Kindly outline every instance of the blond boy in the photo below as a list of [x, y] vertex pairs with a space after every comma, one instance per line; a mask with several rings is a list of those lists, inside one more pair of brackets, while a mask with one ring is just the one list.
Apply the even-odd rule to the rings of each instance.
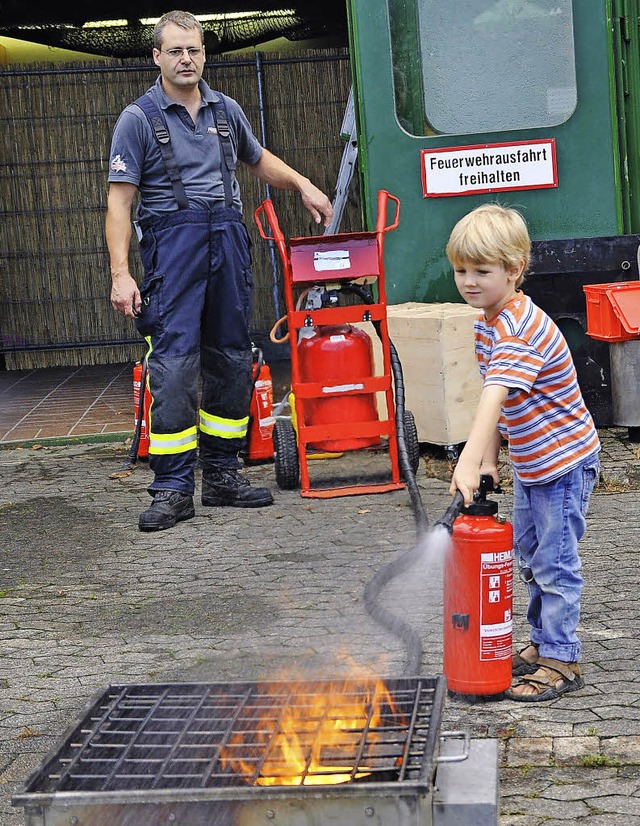
[[582, 646], [577, 635], [582, 584], [578, 543], [585, 530], [588, 501], [599, 474], [599, 440], [592, 420], [583, 400], [568, 345], [554, 322], [520, 290], [528, 266], [531, 246], [526, 224], [517, 210], [487, 203], [466, 215], [453, 227], [446, 252], [454, 268], [456, 285], [465, 302], [482, 312], [475, 324], [476, 353], [484, 385], [469, 436], [453, 474], [450, 493], [460, 490], [469, 505], [481, 474], [490, 474], [499, 483], [498, 458], [502, 436], [506, 437], [514, 473], [514, 544], [521, 572], [529, 591], [528, 619], [530, 626], [530, 643], [513, 656], [512, 671], [518, 680], [506, 694], [510, 699], [525, 702], [545, 701], [584, 686], [579, 663]]

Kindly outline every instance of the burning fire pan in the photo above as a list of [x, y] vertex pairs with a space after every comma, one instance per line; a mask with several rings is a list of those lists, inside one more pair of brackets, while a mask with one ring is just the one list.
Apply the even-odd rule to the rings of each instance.
[[444, 676], [376, 680], [343, 680], [111, 685], [90, 702], [83, 717], [15, 794], [12, 804], [24, 807], [27, 826], [158, 826], [163, 823], [190, 826], [247, 826], [272, 823], [287, 826], [374, 826], [422, 826], [433, 823], [434, 776], [439, 760], [440, 729], [446, 689]]

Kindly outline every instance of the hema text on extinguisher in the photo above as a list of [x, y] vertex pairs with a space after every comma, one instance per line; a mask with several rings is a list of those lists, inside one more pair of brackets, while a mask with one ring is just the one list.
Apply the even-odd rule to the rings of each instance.
[[484, 563], [496, 563], [505, 562], [509, 561], [512, 557], [512, 550], [498, 552], [484, 553], [481, 554], [481, 561], [484, 565]]

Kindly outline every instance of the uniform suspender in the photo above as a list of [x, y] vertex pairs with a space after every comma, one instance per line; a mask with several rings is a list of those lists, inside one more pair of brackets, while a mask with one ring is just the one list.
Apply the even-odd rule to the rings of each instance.
[[232, 184], [232, 175], [236, 169], [236, 162], [233, 149], [230, 130], [226, 108], [224, 102], [221, 98], [219, 101], [213, 103], [212, 109], [221, 148], [221, 171], [225, 196], [225, 206], [229, 207], [233, 207]]
[[[149, 122], [161, 152], [166, 169], [179, 209], [190, 209], [183, 181], [172, 148], [168, 128], [163, 114], [161, 110], [149, 95], [145, 94], [136, 100], [135, 104], [142, 110]], [[236, 169], [236, 164], [228, 118], [223, 99], [212, 104], [212, 110], [221, 148], [221, 171], [226, 207], [233, 207], [232, 176]]]
[[171, 145], [169, 132], [163, 114], [150, 96], [145, 94], [134, 102], [146, 115], [160, 149], [166, 169], [179, 209], [190, 209], [184, 186]]

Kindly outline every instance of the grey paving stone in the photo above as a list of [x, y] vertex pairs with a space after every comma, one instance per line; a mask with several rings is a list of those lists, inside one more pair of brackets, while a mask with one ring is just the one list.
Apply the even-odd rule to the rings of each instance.
[[[415, 543], [415, 525], [406, 492], [328, 500], [303, 500], [296, 491], [277, 491], [272, 465], [248, 469], [251, 479], [274, 490], [274, 506], [254, 512], [203, 508], [196, 499], [196, 518], [159, 535], [140, 534], [136, 516], [147, 504], [148, 467], [122, 477], [123, 447], [113, 444], [45, 447], [40, 450], [0, 450], [0, 760], [0, 826], [20, 826], [23, 814], [10, 806], [11, 793], [100, 689], [110, 683], [259, 679], [301, 673], [322, 677], [346, 674], [350, 663], [396, 677], [407, 659], [404, 644], [365, 614], [362, 590], [375, 572]], [[581, 628], [586, 689], [550, 703], [527, 705], [504, 700], [481, 703], [450, 697], [444, 711], [443, 728], [462, 728], [474, 736], [500, 739], [501, 826], [532, 826], [572, 822], [589, 826], [627, 826], [640, 820], [640, 693], [637, 680], [637, 640], [640, 634], [638, 475], [639, 460], [621, 428], [603, 432], [605, 476], [618, 482], [594, 494], [583, 546], [585, 584]], [[380, 601], [420, 631], [424, 643], [423, 674], [442, 671], [442, 568], [434, 565], [402, 574], [385, 588]], [[430, 517], [442, 514], [450, 501], [445, 479], [425, 476], [422, 466], [419, 484]], [[514, 639], [527, 641], [524, 586], [516, 581]], [[500, 499], [501, 512], [510, 513], [509, 493]], [[362, 456], [363, 474], [377, 458]]]

